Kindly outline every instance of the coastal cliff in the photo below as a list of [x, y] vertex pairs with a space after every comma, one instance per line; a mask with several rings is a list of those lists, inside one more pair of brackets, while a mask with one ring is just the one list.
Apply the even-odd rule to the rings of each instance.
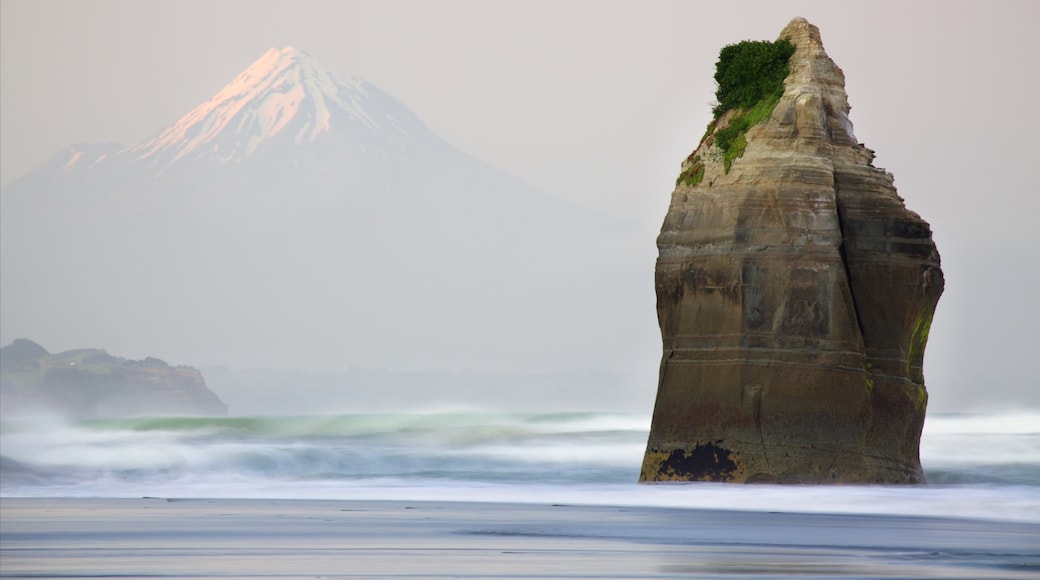
[[80, 349], [51, 354], [38, 344], [26, 339], [18, 339], [0, 350], [0, 412], [5, 416], [45, 412], [73, 418], [117, 417], [139, 415], [227, 415], [228, 407], [206, 385], [201, 373], [192, 367], [172, 366], [154, 357], [138, 361], [113, 356], [101, 349]]
[[[655, 277], [663, 351], [655, 409], [640, 481], [699, 480], [738, 482], [923, 482], [918, 449], [927, 400], [922, 367], [929, 326], [944, 283], [929, 224], [904, 206], [890, 173], [873, 166], [874, 153], [858, 142], [853, 132], [842, 70], [825, 53], [818, 28], [797, 17], [781, 32], [777, 43], [749, 43], [722, 49], [717, 76], [722, 94], [728, 82], [747, 82], [734, 72], [741, 59], [767, 53], [780, 72], [775, 91], [741, 94], [730, 104], [725, 93], [700, 144], [683, 164], [658, 241], [659, 253]], [[752, 69], [751, 80], [766, 77], [759, 69]]]

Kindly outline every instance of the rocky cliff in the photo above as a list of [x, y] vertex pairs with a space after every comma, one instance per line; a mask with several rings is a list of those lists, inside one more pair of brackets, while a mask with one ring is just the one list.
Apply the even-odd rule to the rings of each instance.
[[200, 371], [184, 366], [173, 367], [154, 357], [138, 361], [115, 357], [100, 349], [82, 349], [50, 354], [41, 346], [27, 339], [18, 339], [0, 350], [0, 413], [6, 416], [44, 412], [75, 418], [115, 417], [137, 415], [227, 415], [228, 407], [206, 386]]
[[779, 97], [720, 111], [696, 149], [684, 163], [658, 241], [656, 287], [663, 351], [656, 405], [640, 480], [702, 480], [743, 482], [923, 482], [918, 450], [927, 398], [921, 366], [931, 318], [944, 285], [929, 225], [904, 205], [893, 184], [893, 176], [871, 164], [874, 156], [853, 134], [842, 70], [825, 54], [818, 28], [798, 17], [779, 34], [793, 45]]

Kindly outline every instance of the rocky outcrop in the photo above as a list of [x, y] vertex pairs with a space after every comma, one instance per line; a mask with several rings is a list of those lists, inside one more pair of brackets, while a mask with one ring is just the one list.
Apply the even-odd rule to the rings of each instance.
[[46, 412], [73, 418], [117, 417], [139, 415], [227, 415], [228, 407], [206, 385], [201, 373], [192, 367], [169, 365], [161, 360], [151, 357], [138, 361], [115, 357], [100, 349], [82, 349], [50, 354], [41, 346], [26, 339], [18, 339], [0, 350], [0, 412], [5, 416]]
[[793, 20], [779, 35], [795, 46], [780, 100], [766, 119], [746, 130], [744, 155], [723, 155], [715, 139], [742, 111], [723, 112], [685, 163], [659, 237], [656, 288], [663, 349], [658, 394], [640, 481], [697, 480], [740, 482], [923, 482], [918, 450], [927, 398], [921, 366], [931, 318], [943, 287], [943, 277], [928, 223], [904, 207], [889, 173], [872, 165], [873, 152], [859, 143], [852, 131], [843, 73], [825, 53], [818, 29], [801, 18]]

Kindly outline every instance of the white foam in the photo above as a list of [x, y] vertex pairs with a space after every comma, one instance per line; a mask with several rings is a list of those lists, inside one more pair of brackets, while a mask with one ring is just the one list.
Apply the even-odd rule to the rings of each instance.
[[[3, 455], [28, 468], [28, 479], [5, 479], [0, 496], [130, 497], [151, 496], [236, 498], [380, 499], [622, 505], [714, 509], [972, 517], [1040, 522], [1040, 484], [1037, 480], [1039, 436], [1029, 429], [1031, 416], [933, 417], [921, 447], [925, 470], [946, 469], [945, 480], [963, 482], [953, 485], [897, 486], [740, 486], [720, 484], [636, 485], [648, 428], [646, 416], [602, 413], [533, 415], [468, 412], [204, 420], [162, 419], [76, 423], [47, 420], [3, 424]], [[970, 483], [995, 479], [996, 473], [1005, 483]], [[1005, 464], [1018, 465], [1008, 472]]]

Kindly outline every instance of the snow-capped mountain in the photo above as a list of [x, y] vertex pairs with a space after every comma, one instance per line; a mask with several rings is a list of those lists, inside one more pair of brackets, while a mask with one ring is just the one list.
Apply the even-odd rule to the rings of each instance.
[[271, 48], [214, 96], [150, 138], [128, 148], [114, 144], [79, 144], [69, 147], [41, 169], [46, 176], [58, 173], [79, 178], [89, 173], [92, 180], [118, 166], [119, 171], [135, 175], [148, 182], [162, 181], [183, 172], [191, 172], [190, 181], [203, 182], [201, 171], [209, 178], [225, 178], [238, 165], [303, 167], [302, 172], [316, 169], [309, 165], [318, 157], [325, 173], [332, 167], [325, 162], [337, 157], [343, 165], [396, 165], [407, 149], [444, 145], [406, 106], [370, 83], [355, 77], [338, 77], [305, 52], [291, 46], [279, 50]]
[[623, 220], [575, 207], [504, 174], [443, 141], [400, 101], [361, 79], [338, 77], [303, 51], [291, 47], [269, 51], [208, 100], [150, 138], [129, 147], [112, 144], [74, 144], [29, 175], [3, 188], [0, 296], [3, 342], [29, 335], [52, 344], [92, 344], [132, 354], [138, 349], [195, 365], [338, 368], [354, 365], [422, 369], [562, 368], [593, 360], [615, 360], [633, 347], [627, 337], [654, 342], [651, 267], [652, 239], [643, 239]]
[[239, 162], [251, 156], [258, 148], [279, 138], [291, 140], [294, 145], [313, 143], [334, 134], [348, 132], [374, 140], [382, 146], [402, 146], [411, 138], [428, 130], [412, 113], [374, 86], [358, 78], [338, 78], [306, 53], [292, 46], [281, 50], [271, 49], [213, 97], [155, 136], [127, 151], [134, 161], [143, 161], [161, 170], [181, 160], [221, 163]]

